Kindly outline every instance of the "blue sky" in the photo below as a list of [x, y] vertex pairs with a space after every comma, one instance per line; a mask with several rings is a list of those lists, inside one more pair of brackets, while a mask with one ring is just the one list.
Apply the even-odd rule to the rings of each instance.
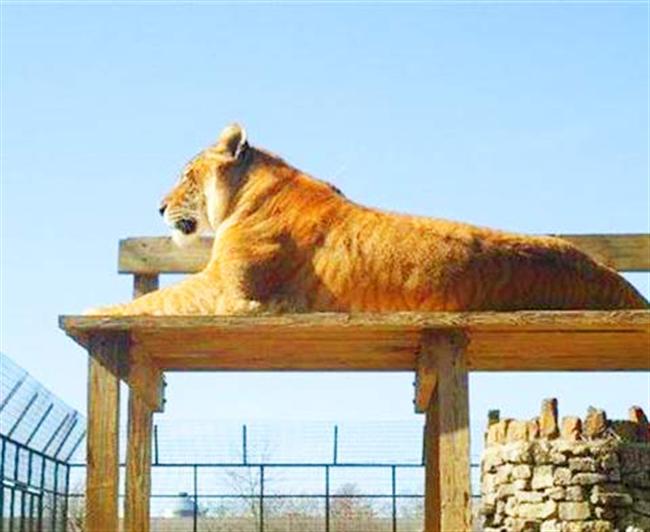
[[[57, 315], [130, 298], [130, 278], [116, 275], [117, 240], [127, 236], [166, 234], [156, 207], [186, 161], [212, 141], [226, 123], [236, 120], [246, 125], [252, 143], [276, 152], [301, 169], [335, 183], [353, 200], [387, 209], [456, 219], [522, 232], [648, 232], [648, 8], [645, 2], [356, 4], [169, 5], [141, 4], [3, 4], [1, 14], [2, 339], [1, 349], [69, 403], [83, 411], [85, 402], [86, 355], [57, 329]], [[412, 420], [412, 375], [278, 374], [169, 375], [167, 418], [383, 420]], [[488, 408], [501, 408], [507, 415], [532, 417], [543, 397], [559, 396], [561, 413], [581, 414], [593, 403], [622, 418], [631, 404], [648, 405], [648, 374], [472, 375], [472, 421], [482, 427]], [[648, 296], [648, 276], [635, 275], [632, 279]]]

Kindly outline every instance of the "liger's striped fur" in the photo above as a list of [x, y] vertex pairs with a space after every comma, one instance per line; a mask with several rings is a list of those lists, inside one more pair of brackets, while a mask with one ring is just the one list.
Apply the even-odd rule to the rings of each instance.
[[[345, 198], [336, 188], [300, 172], [276, 156], [249, 146], [243, 130], [237, 125], [227, 127], [216, 144], [200, 154], [187, 166], [180, 181], [163, 202], [164, 216], [180, 244], [209, 228], [216, 233], [211, 260], [205, 269], [178, 284], [141, 297], [130, 303], [97, 309], [91, 313], [128, 315], [225, 314], [271, 311], [295, 312], [314, 311], [389, 311], [408, 310], [431, 311], [549, 309], [599, 309], [648, 308], [645, 299], [615, 271], [589, 257], [569, 243], [556, 238], [524, 236], [445, 220], [394, 214], [360, 206]], [[181, 220], [194, 220], [196, 228], [192, 232]]]

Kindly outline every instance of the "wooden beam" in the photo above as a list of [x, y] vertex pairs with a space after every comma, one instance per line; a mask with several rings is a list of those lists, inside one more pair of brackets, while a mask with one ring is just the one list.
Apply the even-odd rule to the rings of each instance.
[[125, 525], [125, 532], [149, 532], [150, 528], [151, 465], [152, 409], [137, 393], [129, 393], [128, 436], [126, 474]]
[[418, 353], [417, 360], [417, 364], [415, 378], [415, 393], [414, 404], [416, 413], [425, 413], [428, 408], [435, 390], [437, 380], [436, 365], [435, 361], [430, 350], [427, 349]]
[[124, 377], [129, 386], [130, 392], [138, 395], [141, 400], [154, 412], [162, 412], [164, 408], [164, 393], [165, 383], [163, 373], [153, 362], [150, 356], [138, 345], [134, 345], [129, 352], [129, 363], [128, 374]]
[[119, 361], [124, 355], [125, 344], [123, 335], [92, 335], [89, 344], [89, 356], [87, 431], [86, 526], [87, 532], [100, 532], [119, 529], [118, 514], [119, 457], [118, 447], [119, 425]]
[[204, 237], [200, 238], [196, 243], [181, 250], [172, 241], [169, 237], [139, 237], [120, 240], [119, 247], [118, 272], [123, 273], [155, 274], [162, 273], [192, 273], [202, 270], [209, 260], [213, 239]]
[[85, 346], [91, 333], [120, 332], [129, 335], [134, 346], [151, 355], [151, 364], [161, 370], [280, 370], [413, 371], [417, 369], [416, 355], [422, 330], [463, 330], [472, 340], [466, 352], [468, 368], [473, 371], [545, 371], [578, 370], [583, 371], [650, 370], [650, 311], [546, 311], [451, 313], [304, 314], [246, 317], [227, 316], [155, 317], [148, 316], [126, 317], [70, 316], [60, 318], [61, 326], [76, 340]]
[[136, 273], [134, 276], [133, 299], [137, 298], [147, 293], [157, 290], [159, 287], [159, 276], [156, 274], [144, 274]]
[[[202, 238], [194, 245], [181, 250], [167, 237], [140, 237], [121, 240], [119, 246], [119, 259], [118, 268], [121, 273], [155, 274], [160, 273], [192, 273], [202, 270], [209, 260], [212, 244], [212, 238]], [[627, 234], [553, 235], [570, 241], [580, 249], [616, 269], [622, 271], [650, 271], [650, 235], [641, 233], [639, 234]]]
[[584, 252], [615, 269], [619, 271], [630, 272], [642, 272], [650, 270], [650, 234], [585, 234], [579, 235], [573, 234], [557, 235], [555, 236], [568, 240]]
[[471, 531], [471, 504], [468, 374], [465, 356], [467, 339], [462, 333], [454, 332], [445, 333], [425, 331], [422, 338], [422, 351], [434, 360], [438, 378], [433, 397], [428, 406], [426, 423], [425, 518], [425, 528], [426, 532]]

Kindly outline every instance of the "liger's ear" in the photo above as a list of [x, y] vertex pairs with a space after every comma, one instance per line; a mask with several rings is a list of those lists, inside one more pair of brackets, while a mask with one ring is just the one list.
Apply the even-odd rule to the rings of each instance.
[[246, 131], [240, 125], [235, 123], [228, 126], [221, 132], [215, 148], [220, 153], [228, 156], [234, 159], [239, 159], [245, 152], [248, 146]]

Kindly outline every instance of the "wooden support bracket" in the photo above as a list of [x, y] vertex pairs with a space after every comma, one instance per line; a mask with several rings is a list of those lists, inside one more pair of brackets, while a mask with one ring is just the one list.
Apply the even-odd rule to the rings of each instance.
[[134, 346], [130, 349], [129, 356], [128, 373], [125, 377], [130, 389], [130, 393], [138, 395], [143, 402], [154, 412], [162, 412], [164, 409], [164, 392], [165, 384], [163, 372], [152, 362], [150, 356], [141, 349]]
[[436, 365], [433, 354], [430, 349], [421, 349], [417, 356], [415, 379], [414, 383], [415, 389], [414, 405], [416, 413], [425, 413], [427, 410], [434, 392], [436, 385], [437, 378]]
[[425, 446], [425, 532], [471, 531], [471, 502], [468, 381], [467, 363], [465, 353], [468, 342], [465, 334], [459, 331], [425, 331], [422, 336], [421, 355], [430, 360], [437, 375], [426, 411]]

